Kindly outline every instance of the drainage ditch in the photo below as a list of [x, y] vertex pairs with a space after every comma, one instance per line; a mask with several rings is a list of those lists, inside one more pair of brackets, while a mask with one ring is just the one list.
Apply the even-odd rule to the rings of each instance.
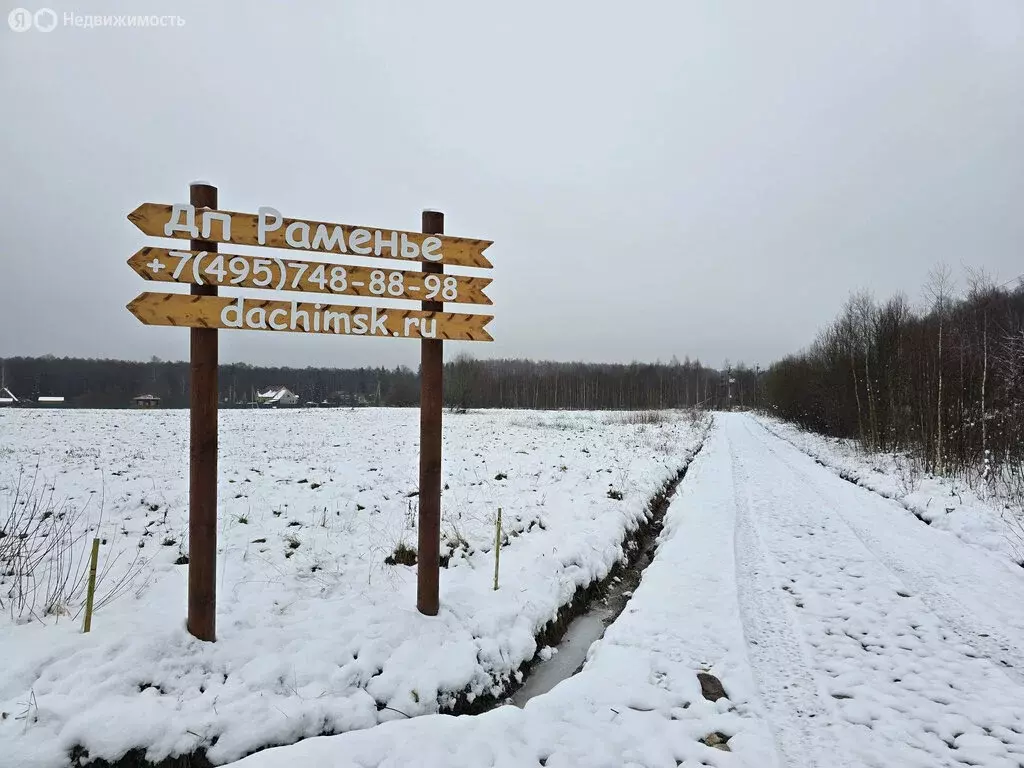
[[[672, 497], [704, 443], [703, 437], [701, 443], [690, 453], [681, 469], [667, 481], [649, 501], [647, 517], [636, 530], [629, 532], [623, 546], [626, 556], [616, 564], [605, 578], [578, 589], [574, 596], [536, 636], [538, 651], [534, 658], [523, 663], [500, 694], [477, 697], [471, 703], [463, 693], [453, 706], [441, 711], [451, 714], [479, 714], [509, 702], [522, 707], [529, 699], [546, 692], [581, 669], [591, 644], [602, 637], [605, 629], [622, 613], [640, 582], [644, 571], [654, 558], [665, 515]], [[544, 659], [544, 647], [557, 651]]]

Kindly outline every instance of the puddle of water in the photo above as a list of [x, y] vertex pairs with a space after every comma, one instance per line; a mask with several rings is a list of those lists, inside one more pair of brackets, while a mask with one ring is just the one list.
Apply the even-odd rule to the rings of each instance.
[[590, 646], [603, 635], [607, 622], [611, 617], [611, 610], [603, 605], [574, 619], [570, 624], [557, 650], [549, 659], [539, 662], [534, 666], [522, 687], [511, 696], [511, 704], [521, 707], [534, 696], [546, 693], [563, 680], [575, 674], [584, 663]]
[[[549, 659], [536, 662], [532, 668], [522, 687], [515, 692], [508, 701], [520, 708], [535, 696], [546, 693], [563, 680], [577, 673], [585, 661], [589, 647], [603, 636], [605, 628], [621, 614], [641, 580], [643, 571], [653, 560], [656, 550], [657, 535], [671, 494], [665, 496], [660, 509], [655, 513], [655, 524], [636, 542], [639, 550], [629, 567], [619, 576], [613, 578], [604, 591], [602, 597], [596, 600], [589, 610], [571, 621], [555, 653]], [[676, 483], [682, 478], [682, 472]]]

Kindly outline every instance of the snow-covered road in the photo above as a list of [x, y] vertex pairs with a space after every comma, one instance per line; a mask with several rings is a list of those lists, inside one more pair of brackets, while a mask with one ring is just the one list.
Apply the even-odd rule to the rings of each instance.
[[717, 421], [728, 443], [736, 505], [736, 561], [741, 613], [755, 680], [780, 752], [789, 766], [1023, 766], [1024, 757], [1024, 572], [1008, 561], [968, 545], [951, 534], [928, 527], [893, 502], [844, 481], [747, 417], [726, 415]]
[[[805, 768], [983, 766], [987, 768], [1024, 767], [1024, 569], [919, 521], [898, 504], [844, 481], [746, 415], [718, 414], [713, 432], [670, 508], [661, 547], [629, 607], [592, 650], [585, 670], [519, 710], [508, 706], [474, 718], [426, 717], [264, 752], [242, 761], [246, 768], [292, 766], [401, 766], [415, 754], [420, 765], [532, 765], [733, 766]], [[730, 702], [718, 701], [719, 716], [695, 692], [692, 676], [705, 667], [722, 677]], [[698, 745], [703, 726], [720, 728], [729, 738], [730, 753]]]

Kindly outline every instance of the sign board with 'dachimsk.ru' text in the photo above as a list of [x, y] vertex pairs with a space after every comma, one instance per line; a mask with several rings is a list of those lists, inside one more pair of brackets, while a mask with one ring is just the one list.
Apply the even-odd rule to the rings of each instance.
[[[212, 286], [237, 287], [443, 303], [492, 304], [484, 290], [491, 278], [438, 274], [434, 270], [447, 264], [491, 268], [483, 252], [491, 241], [287, 219], [271, 207], [261, 207], [256, 215], [194, 208], [191, 204], [143, 203], [127, 218], [146, 234], [243, 245], [312, 250], [353, 256], [421, 261], [426, 271], [374, 268], [277, 256], [259, 257], [202, 250], [174, 250], [151, 247], [142, 248], [127, 261], [134, 271], [148, 280]], [[127, 306], [144, 324], [225, 329], [243, 329], [400, 338], [431, 338], [474, 341], [493, 341], [484, 328], [491, 316], [395, 310], [388, 318], [387, 332], [378, 331], [381, 314], [345, 306], [317, 305], [313, 317], [319, 320], [323, 311], [333, 322], [326, 324], [282, 322], [282, 306], [264, 311], [251, 299], [241, 299], [252, 307], [239, 324], [228, 320], [236, 315], [223, 300], [187, 302], [176, 299], [180, 294], [144, 293]], [[262, 318], [257, 322], [246, 322], [247, 317]]]
[[379, 337], [479, 341], [493, 340], [483, 327], [492, 318], [488, 316], [375, 307], [364, 307], [290, 301], [153, 293], [145, 292], [131, 302], [127, 308], [145, 324], [200, 328], [265, 330]]
[[[126, 306], [144, 325], [190, 327], [190, 378], [188, 631], [202, 641], [216, 640], [218, 380], [218, 331], [225, 329], [420, 340], [420, 428], [419, 519], [417, 535], [417, 609], [425, 615], [438, 615], [439, 597], [443, 383], [443, 341], [493, 341], [486, 328], [493, 316], [445, 312], [445, 304], [492, 305], [485, 291], [491, 278], [446, 274], [446, 267], [492, 268], [484, 253], [491, 241], [444, 235], [444, 215], [437, 211], [423, 210], [421, 233], [287, 218], [271, 207], [260, 207], [255, 215], [218, 210], [218, 190], [211, 185], [199, 181], [191, 184], [189, 204], [142, 203], [127, 218], [147, 236], [190, 240], [188, 250], [145, 246], [128, 259], [129, 267], [148, 281], [189, 285], [189, 294], [143, 292]], [[244, 296], [219, 296], [220, 287], [373, 299], [377, 304], [371, 306]], [[260, 256], [218, 252], [220, 243], [263, 248]], [[332, 261], [295, 259], [295, 251], [313, 251]], [[352, 259], [384, 262], [381, 267], [350, 263]]]

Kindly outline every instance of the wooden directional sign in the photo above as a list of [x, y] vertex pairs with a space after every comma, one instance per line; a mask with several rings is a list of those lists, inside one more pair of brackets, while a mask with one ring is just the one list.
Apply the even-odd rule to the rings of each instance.
[[204, 284], [393, 299], [428, 300], [456, 303], [491, 305], [492, 301], [482, 290], [493, 281], [489, 278], [431, 274], [415, 271], [346, 266], [336, 264], [269, 257], [263, 258], [223, 253], [143, 247], [129, 259], [128, 263], [137, 274], [148, 280], [200, 285]]
[[390, 308], [265, 300], [248, 297], [196, 296], [185, 294], [166, 294], [145, 292], [126, 306], [143, 324], [216, 329], [242, 329], [402, 338], [480, 341], [493, 341], [485, 328], [491, 316]]
[[271, 208], [264, 207], [256, 214], [196, 209], [189, 205], [172, 205], [153, 203], [144, 203], [128, 215], [128, 219], [146, 235], [184, 239], [202, 239], [211, 242], [338, 253], [342, 254], [417, 261], [467, 267], [489, 268], [493, 266], [483, 253], [492, 242], [485, 240], [283, 218], [280, 213]]
[[[491, 305], [491, 299], [484, 292], [491, 279], [448, 274], [445, 266], [492, 268], [484, 253], [491, 241], [444, 235], [444, 214], [435, 210], [423, 210], [420, 233], [291, 219], [266, 206], [251, 214], [219, 210], [217, 187], [198, 181], [189, 186], [189, 204], [143, 203], [127, 217], [144, 235], [190, 240], [187, 251], [144, 246], [127, 261], [133, 270], [148, 281], [190, 284], [190, 294], [142, 293], [126, 306], [145, 325], [190, 327], [189, 552], [187, 630], [202, 641], [216, 640], [218, 379], [218, 329], [234, 329], [420, 339], [420, 432], [417, 609], [427, 615], [438, 615], [439, 604], [443, 382], [443, 340], [494, 341], [486, 328], [492, 316], [443, 312], [445, 303]], [[221, 286], [422, 302], [419, 309], [259, 299], [251, 296], [227, 297], [217, 295]], [[279, 251], [263, 257], [217, 252], [221, 243], [342, 255], [331, 262], [293, 259]], [[356, 257], [421, 262], [418, 270], [369, 267], [338, 263]]]

